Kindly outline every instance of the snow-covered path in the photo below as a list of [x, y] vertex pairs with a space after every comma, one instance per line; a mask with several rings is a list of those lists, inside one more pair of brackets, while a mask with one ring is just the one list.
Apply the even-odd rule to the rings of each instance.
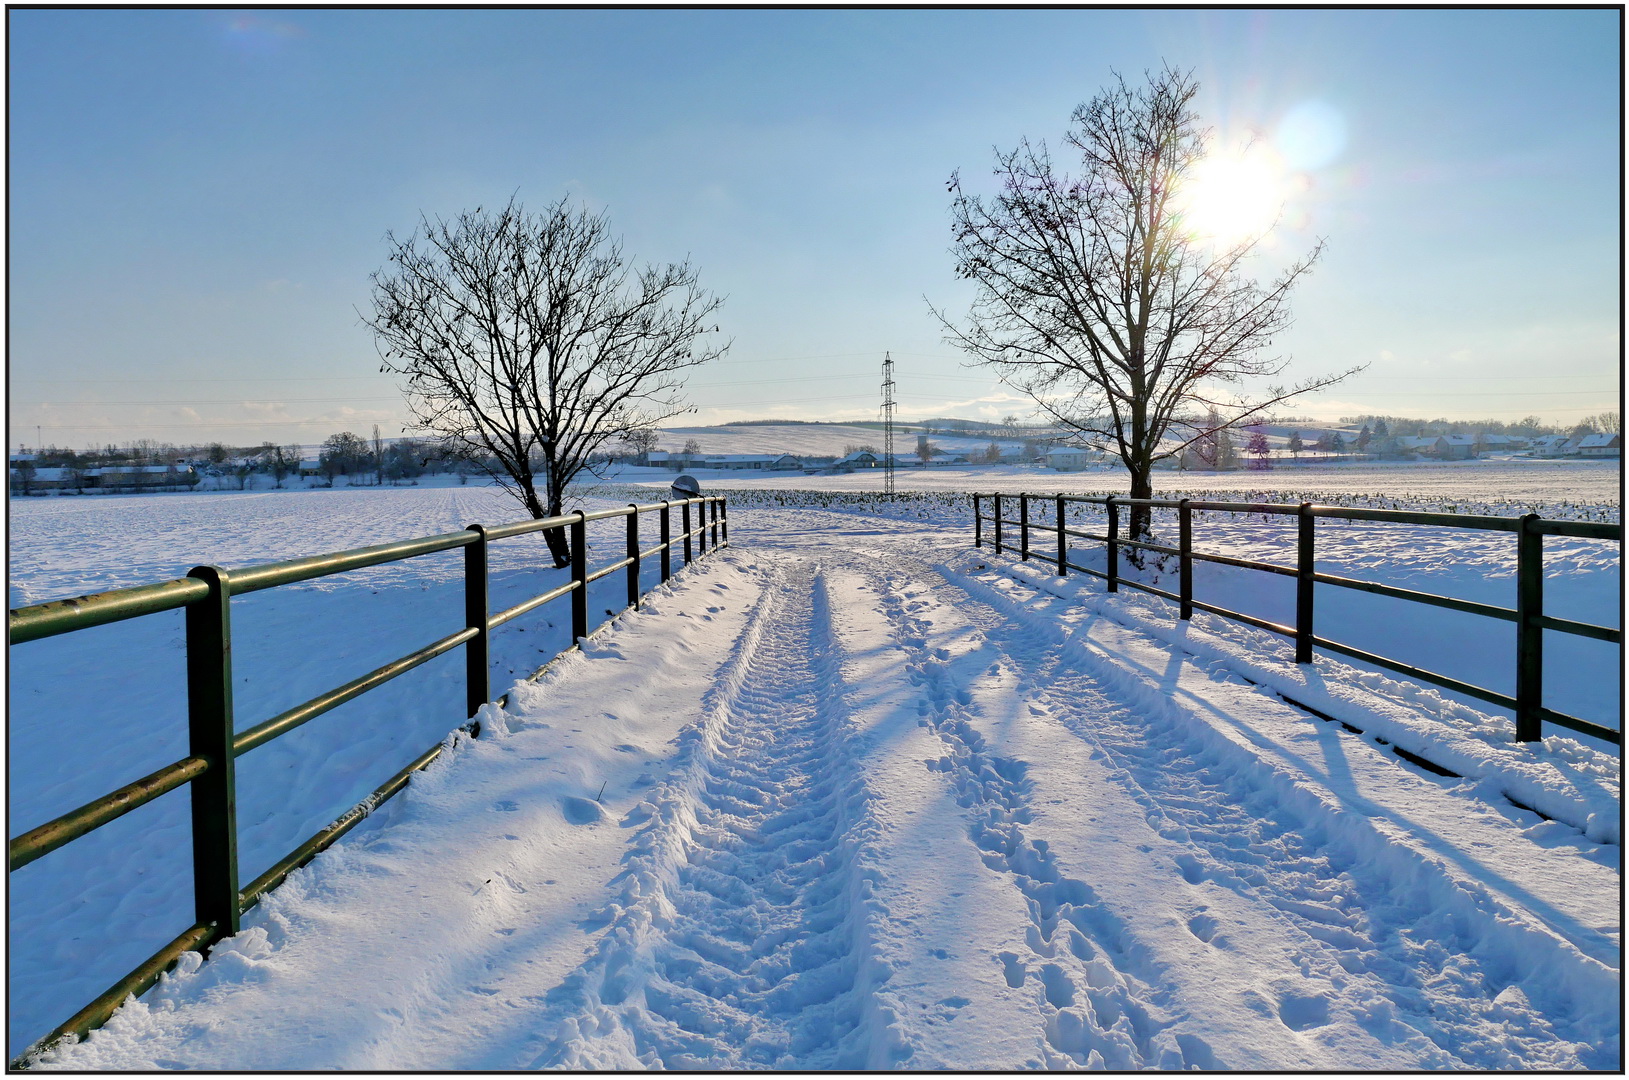
[[1080, 603], [1040, 588], [1029, 572], [967, 549], [965, 536], [805, 509], [731, 518], [733, 546], [694, 567], [512, 699], [398, 798], [248, 915], [244, 932], [43, 1065], [78, 1069], [961, 1068], [1419, 1069], [1615, 1068], [1619, 1053], [1618, 849], [1514, 807], [1486, 782], [1433, 775], [1247, 681], [1247, 664], [1156, 635], [1116, 598]]

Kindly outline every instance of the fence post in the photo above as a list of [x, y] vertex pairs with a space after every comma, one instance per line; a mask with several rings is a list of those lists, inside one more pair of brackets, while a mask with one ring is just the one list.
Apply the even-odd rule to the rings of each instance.
[[711, 537], [712, 546], [715, 550], [719, 546], [720, 536], [720, 509], [721, 499], [714, 497], [711, 502], [712, 539]]
[[1542, 695], [1543, 628], [1538, 622], [1543, 612], [1543, 534], [1536, 528], [1541, 515], [1532, 513], [1521, 517], [1518, 534], [1517, 569], [1517, 615], [1516, 740], [1520, 742], [1539, 741], [1542, 737], [1542, 720], [1540, 714]]
[[235, 815], [235, 774], [229, 572], [207, 565], [193, 568], [188, 575], [209, 585], [208, 596], [185, 607], [186, 657], [190, 755], [204, 758], [209, 768], [190, 785], [195, 921], [213, 926], [205, 944], [236, 934], [240, 928], [237, 835]]
[[1118, 591], [1118, 509], [1115, 504], [1115, 496], [1107, 496], [1104, 501], [1107, 514], [1107, 551], [1106, 556], [1107, 592], [1114, 593]]
[[1190, 499], [1184, 498], [1179, 501], [1179, 568], [1180, 578], [1179, 593], [1180, 597], [1179, 616], [1180, 620], [1190, 620], [1192, 616], [1192, 551]]
[[659, 516], [660, 530], [660, 581], [665, 582], [669, 579], [671, 571], [670, 549], [671, 545], [670, 506], [670, 500], [663, 500]]
[[1059, 493], [1056, 497], [1057, 553], [1058, 575], [1067, 576], [1067, 541], [1065, 529], [1065, 505], [1063, 493]]
[[473, 717], [485, 703], [491, 700], [489, 680], [489, 588], [487, 539], [483, 525], [473, 524], [465, 527], [477, 533], [477, 539], [465, 547], [465, 625], [478, 631], [465, 645], [466, 675], [466, 717]]
[[1000, 493], [994, 493], [993, 498], [993, 541], [994, 553], [998, 555], [1002, 554], [1002, 498]]
[[687, 499], [682, 502], [681, 522], [683, 531], [683, 549], [685, 566], [693, 560], [692, 547], [691, 502]]
[[584, 511], [579, 510], [575, 521], [570, 524], [570, 539], [572, 551], [571, 576], [576, 587], [572, 592], [571, 616], [572, 620], [572, 643], [575, 644], [588, 635], [587, 614], [586, 528]]
[[1029, 530], [1028, 497], [1027, 493], [1020, 493], [1019, 497], [1020, 511], [1020, 550], [1021, 560], [1027, 560], [1029, 556]]
[[627, 575], [627, 606], [637, 610], [640, 597], [640, 573], [639, 522], [638, 503], [630, 503], [627, 520], [627, 550], [626, 557], [632, 560], [629, 565]]
[[1314, 521], [1310, 511], [1312, 503], [1300, 503], [1298, 515], [1298, 537], [1295, 663], [1313, 663], [1314, 611], [1314, 574], [1315, 570]]
[[976, 549], [982, 546], [982, 523], [980, 502], [981, 498], [980, 494], [975, 492], [971, 496], [974, 513], [974, 545]]
[[728, 535], [727, 500], [723, 497], [719, 497], [720, 525], [722, 541], [723, 546], [728, 546]]

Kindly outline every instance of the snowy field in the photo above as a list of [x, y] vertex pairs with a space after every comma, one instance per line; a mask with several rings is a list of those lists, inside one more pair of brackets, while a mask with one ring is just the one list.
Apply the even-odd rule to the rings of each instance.
[[[1621, 499], [1622, 476], [1619, 461], [1483, 459], [1448, 463], [1370, 463], [1336, 466], [1279, 467], [1265, 472], [1243, 471], [1214, 473], [1156, 470], [1153, 481], [1156, 498], [1203, 492], [1226, 492], [1241, 498], [1250, 493], [1274, 493], [1274, 501], [1339, 501], [1344, 497], [1405, 500], [1418, 509], [1485, 503], [1507, 507], [1503, 512], [1521, 513], [1538, 506], [1551, 516], [1568, 516], [1568, 506], [1611, 507], [1614, 521]], [[1127, 494], [1129, 481], [1121, 468], [1066, 473], [1035, 465], [981, 465], [965, 467], [901, 468], [896, 471], [896, 487], [902, 491], [947, 492], [1032, 491], [1077, 494]], [[882, 491], [881, 470], [863, 470], [844, 475], [752, 474], [740, 471], [694, 471], [707, 488], [771, 490], [811, 489], [860, 493]], [[669, 470], [625, 468], [613, 478], [665, 488], [674, 474]]]
[[[1613, 1068], [1618, 1054], [1619, 761], [1604, 748], [1558, 734], [1531, 748], [1512, 745], [1507, 717], [1332, 660], [1297, 669], [1279, 639], [1204, 616], [1184, 627], [1165, 604], [970, 550], [967, 500], [946, 489], [883, 506], [854, 494], [792, 490], [848, 478], [797, 478], [732, 495], [732, 550], [692, 569], [513, 702], [505, 715], [246, 917], [249, 928], [204, 968], [175, 977], [55, 1063], [68, 1068], [966, 1067]], [[516, 518], [505, 495], [476, 486], [13, 501], [11, 605], [177, 576], [202, 561], [234, 567]], [[184, 755], [180, 615], [172, 613], [16, 648], [11, 667], [11, 815], [14, 834]], [[11, 1052], [15, 1054], [190, 922], [186, 796], [176, 792], [11, 876]], [[461, 621], [460, 556], [453, 552], [235, 600], [237, 712], [244, 727], [446, 633]], [[239, 760], [242, 877], [245, 882], [462, 720], [461, 659], [449, 655]], [[1320, 569], [1513, 605], [1513, 543], [1320, 525]], [[1511, 655], [1505, 623], [1486, 642], [1397, 610], [1343, 609], [1320, 589], [1320, 631], [1505, 690]], [[1523, 471], [1496, 482], [1391, 495], [1409, 506], [1520, 513], [1542, 493], [1547, 516], [1617, 519], [1617, 471], [1568, 464], [1570, 488]], [[1547, 603], [1554, 613], [1616, 626], [1619, 562], [1610, 545], [1550, 540]], [[1616, 724], [1616, 650], [1550, 656], [1551, 706]], [[564, 646], [563, 604], [497, 632], [495, 690]], [[494, 609], [557, 582], [533, 538], [494, 546]], [[1196, 528], [1196, 546], [1285, 561], [1271, 526], [1215, 518]], [[1195, 596], [1283, 618], [1250, 572], [1206, 567]], [[1307, 717], [1262, 686], [1364, 729], [1362, 737]], [[1395, 744], [1464, 775], [1436, 778], [1388, 753]], [[592, 611], [620, 607], [621, 576], [602, 581]], [[585, 506], [654, 497], [604, 485]]]

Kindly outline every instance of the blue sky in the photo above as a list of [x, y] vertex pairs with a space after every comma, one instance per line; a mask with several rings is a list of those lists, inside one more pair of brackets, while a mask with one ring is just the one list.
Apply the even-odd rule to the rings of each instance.
[[696, 373], [689, 386], [700, 424], [746, 418], [876, 419], [881, 356], [895, 355], [903, 417], [1023, 415], [1026, 404], [945, 345], [927, 303], [963, 312], [970, 294], [952, 277], [945, 179], [958, 168], [973, 188], [986, 184], [994, 148], [1042, 138], [1058, 150], [1072, 110], [1112, 78], [1165, 64], [1193, 69], [1202, 86], [1199, 109], [1224, 143], [1286, 144], [1286, 117], [1322, 116], [1324, 140], [1302, 164], [1265, 266], [1327, 238], [1327, 256], [1296, 295], [1296, 326], [1279, 341], [1297, 377], [1368, 362], [1368, 371], [1293, 411], [1325, 419], [1358, 412], [1565, 421], [1618, 405], [1620, 340], [1620, 17], [1617, 11], [218, 11], [10, 11], [10, 442], [80, 446], [148, 437], [181, 442], [315, 442], [340, 429], [397, 431], [406, 411], [359, 318], [389, 230], [510, 196], [537, 207], [568, 194], [608, 213], [630, 252], [649, 261], [691, 257], [705, 286], [728, 297], [720, 322], [735, 342], [727, 361]]

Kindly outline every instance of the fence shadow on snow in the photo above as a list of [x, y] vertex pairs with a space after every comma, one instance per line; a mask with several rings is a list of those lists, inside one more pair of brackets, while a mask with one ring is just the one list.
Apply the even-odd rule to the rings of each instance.
[[[1025, 493], [1014, 495], [973, 493], [974, 546], [983, 547], [985, 523], [991, 525], [990, 540], [997, 555], [1013, 546], [1003, 527], [1017, 527], [1020, 559], [1038, 558], [1054, 565], [1061, 576], [1072, 570], [1103, 579], [1112, 594], [1122, 585], [1177, 603], [1181, 620], [1189, 620], [1196, 609], [1292, 639], [1297, 663], [1312, 663], [1315, 649], [1323, 649], [1514, 711], [1517, 741], [1539, 741], [1546, 722], [1621, 746], [1622, 732], [1543, 706], [1543, 633], [1548, 630], [1623, 645], [1621, 630], [1545, 615], [1543, 608], [1543, 537], [1561, 536], [1622, 542], [1622, 524], [1547, 520], [1535, 513], [1518, 518], [1337, 507], [1306, 503], [1300, 505], [1097, 497]], [[1517, 607], [1507, 608], [1316, 571], [1316, 521], [1323, 518], [1515, 533], [1517, 548]], [[1319, 583], [1515, 623], [1516, 691], [1514, 697], [1315, 634], [1314, 586]], [[1192, 521], [1194, 511], [1291, 517], [1297, 524], [1296, 565], [1289, 566], [1192, 550]], [[1285, 625], [1193, 599], [1193, 564], [1196, 559], [1296, 579], [1295, 624]], [[1121, 547], [1177, 556], [1179, 563], [1178, 593], [1122, 577], [1117, 563]], [[1178, 511], [1178, 547], [1131, 539], [1120, 534], [1119, 511], [1132, 506]], [[1070, 537], [1100, 542], [1106, 546], [1106, 570], [1101, 572], [1068, 561]], [[1065, 518], [1069, 504], [1101, 505], [1107, 518], [1104, 535], [1070, 527]], [[1030, 535], [1034, 530], [1056, 536], [1056, 555], [1031, 549]], [[1051, 522], [1032, 520], [1032, 502], [1052, 505]], [[1018, 502], [1018, 517], [1009, 518], [1011, 501]], [[988, 516], [983, 501], [992, 501]]]
[[[465, 650], [468, 717], [491, 700], [489, 642], [493, 630], [552, 601], [570, 596], [573, 645], [588, 636], [587, 585], [625, 569], [628, 608], [639, 606], [641, 563], [659, 558], [661, 582], [671, 577], [674, 548], [681, 549], [684, 564], [728, 543], [727, 504], [721, 496], [666, 501], [492, 526], [472, 525], [462, 531], [234, 570], [200, 565], [183, 578], [30, 606], [9, 612], [10, 646], [179, 608], [185, 608], [189, 756], [9, 840], [8, 871], [14, 871], [169, 792], [190, 784], [195, 923], [9, 1064], [19, 1069], [68, 1035], [81, 1037], [100, 1026], [129, 996], [144, 993], [187, 952], [200, 951], [240, 930], [241, 916], [293, 872], [343, 836], [441, 754], [442, 741], [420, 754], [356, 805], [295, 848], [247, 886], [239, 887], [234, 759], [461, 645]], [[464, 549], [465, 626], [432, 643], [241, 732], [236, 730], [232, 700], [231, 597], [457, 548]], [[488, 544], [496, 541], [555, 529], [569, 530], [573, 558], [567, 583], [494, 614], [489, 610]], [[626, 551], [620, 559], [590, 571], [587, 565], [586, 523], [613, 518], [626, 518]], [[655, 513], [660, 537], [652, 547], [640, 549], [640, 516]], [[479, 736], [479, 722], [472, 720], [458, 729]]]

